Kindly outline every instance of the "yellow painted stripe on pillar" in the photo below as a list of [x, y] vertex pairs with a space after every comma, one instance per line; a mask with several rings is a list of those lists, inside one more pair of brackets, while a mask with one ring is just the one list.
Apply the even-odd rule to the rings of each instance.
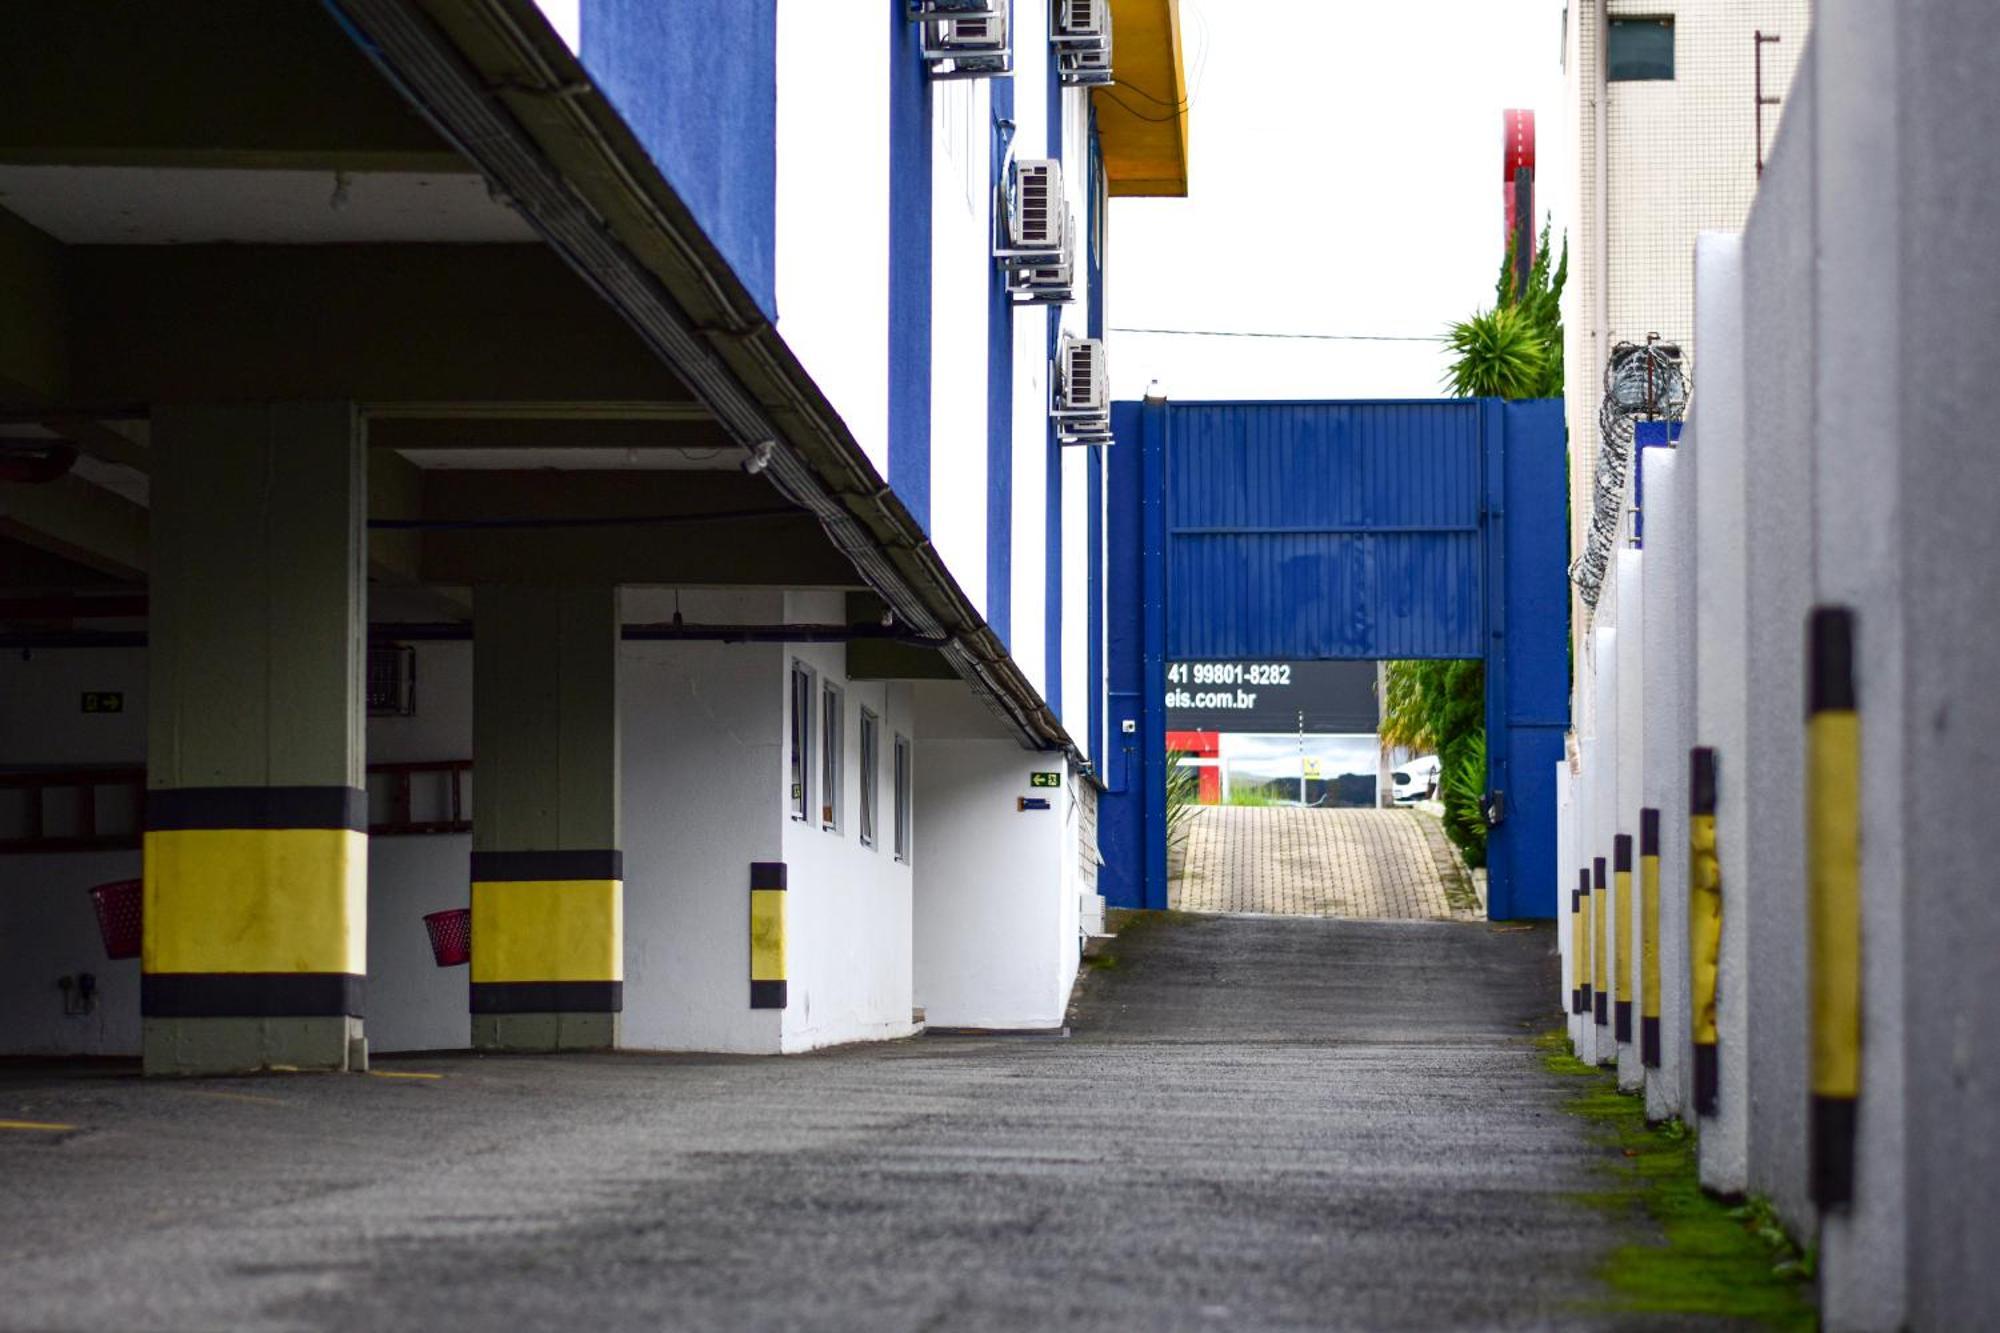
[[750, 926], [750, 980], [755, 981], [781, 981], [787, 978], [786, 922], [786, 890], [759, 890], [751, 891]]
[[142, 967], [146, 973], [366, 973], [367, 835], [350, 829], [306, 829], [162, 829], [144, 834]]
[[1716, 820], [1714, 814], [1692, 814], [1689, 823], [1689, 910], [1691, 1006], [1691, 1035], [1695, 1045], [1713, 1045], [1718, 1041], [1717, 988], [1722, 922], [1722, 903], [1719, 860], [1716, 839]]
[[1603, 885], [1594, 879], [1592, 901], [1594, 936], [1592, 954], [1594, 991], [1597, 996], [1609, 995], [1607, 931], [1608, 895]]
[[1629, 1004], [1632, 998], [1633, 984], [1633, 911], [1632, 874], [1629, 869], [1618, 869], [1613, 875], [1617, 917], [1616, 926], [1617, 941], [1615, 999], [1619, 1004]]
[[1582, 904], [1585, 897], [1572, 888], [1571, 941], [1571, 960], [1572, 992], [1579, 996], [1585, 983], [1585, 970], [1587, 966], [1587, 956], [1585, 952], [1586, 919]]
[[470, 979], [473, 983], [547, 981], [623, 981], [622, 880], [475, 881], [472, 886], [472, 954]]
[[1641, 959], [1641, 1018], [1658, 1019], [1661, 1015], [1661, 985], [1659, 940], [1660, 920], [1660, 858], [1656, 855], [1643, 855], [1640, 859], [1640, 885], [1642, 930]]
[[1823, 1097], [1855, 1098], [1860, 1090], [1860, 981], [1861, 975], [1859, 834], [1860, 805], [1860, 732], [1858, 715], [1851, 711], [1823, 711], [1813, 715], [1807, 723], [1809, 939], [1813, 1004], [1812, 1093]]

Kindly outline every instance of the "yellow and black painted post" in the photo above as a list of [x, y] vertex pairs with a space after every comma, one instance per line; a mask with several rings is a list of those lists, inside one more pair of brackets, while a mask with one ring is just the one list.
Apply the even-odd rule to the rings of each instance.
[[622, 854], [617, 848], [537, 851], [475, 851], [471, 858], [472, 938], [474, 942], [469, 999], [474, 1025], [483, 1029], [480, 1045], [493, 1048], [542, 1049], [612, 1045], [608, 1032], [584, 1037], [582, 1028], [603, 1027], [604, 1019], [622, 1011]]
[[1571, 905], [1571, 958], [1572, 986], [1570, 996], [1570, 1012], [1579, 1015], [1588, 1013], [1590, 992], [1587, 945], [1588, 919], [1585, 910], [1589, 892], [1588, 872], [1579, 870], [1580, 886], [1572, 890]]
[[610, 1049], [618, 1045], [622, 1022], [624, 945], [618, 668], [620, 644], [618, 590], [605, 586], [549, 587], [482, 585], [474, 588], [474, 820], [471, 866], [471, 1039], [475, 1050], [522, 1052]]
[[785, 1010], [788, 1003], [786, 928], [788, 875], [785, 862], [752, 862], [750, 869], [750, 912], [749, 916], [750, 1008]]
[[143, 1070], [150, 1075], [226, 1074], [273, 1068], [337, 1070], [365, 1067], [364, 1006], [367, 929], [367, 808], [363, 757], [367, 491], [365, 435], [352, 403], [158, 404], [152, 412], [149, 548], [148, 719], [140, 1002]]
[[1602, 1028], [1609, 1025], [1610, 981], [1608, 976], [1606, 859], [1602, 857], [1593, 858], [1592, 883], [1593, 945], [1592, 949], [1594, 1024]]
[[[185, 787], [150, 791], [145, 806], [141, 1012], [147, 1020], [329, 1020], [342, 1030], [364, 1012], [367, 794], [356, 787]], [[180, 1058], [209, 1073], [256, 1064], [242, 1055], [210, 1060], [184, 1027], [174, 1042]], [[149, 1063], [161, 1071], [174, 1065], [157, 1057]], [[337, 1033], [330, 1050], [348, 1040]]]
[[1715, 750], [1697, 746], [1690, 755], [1689, 886], [1689, 938], [1693, 1092], [1696, 1114], [1712, 1117], [1718, 1111], [1719, 1073], [1717, 997], [1723, 903], [1716, 830], [1718, 766]]
[[1649, 1068], [1660, 1068], [1662, 1061], [1660, 938], [1660, 810], [1644, 807], [1641, 811], [1640, 854], [1640, 917], [1643, 940], [1641, 948], [1640, 1013], [1640, 1040], [1642, 1064]]
[[1859, 840], [1860, 806], [1860, 737], [1854, 664], [1854, 618], [1850, 608], [1821, 606], [1811, 612], [1808, 634], [1807, 809], [1809, 947], [1812, 1047], [1811, 1177], [1814, 1200], [1823, 1208], [1845, 1207], [1853, 1198], [1855, 1136], [1860, 1079], [1861, 931]]
[[1616, 905], [1617, 972], [1616, 980], [1614, 1037], [1620, 1044], [1627, 1044], [1633, 1040], [1633, 949], [1632, 837], [1621, 833], [1614, 836], [1613, 876]]

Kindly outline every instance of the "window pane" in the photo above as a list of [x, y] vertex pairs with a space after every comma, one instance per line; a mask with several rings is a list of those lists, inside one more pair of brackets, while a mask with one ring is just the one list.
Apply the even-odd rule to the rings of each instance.
[[844, 772], [844, 755], [843, 732], [844, 712], [841, 692], [830, 684], [825, 686], [822, 696], [821, 822], [828, 830], [838, 830], [842, 797], [842, 779]]
[[878, 719], [869, 710], [863, 709], [860, 716], [860, 733], [859, 778], [861, 786], [859, 797], [857, 834], [862, 845], [875, 846], [876, 803], [877, 799], [879, 726]]
[[790, 777], [789, 809], [794, 818], [805, 819], [809, 810], [808, 787], [810, 771], [812, 679], [810, 674], [802, 665], [794, 664], [791, 679]]
[[906, 862], [910, 860], [911, 848], [911, 800], [912, 764], [909, 743], [905, 738], [897, 737], [895, 742], [894, 803], [894, 851], [897, 858]]
[[1673, 80], [1675, 76], [1674, 22], [1672, 18], [1612, 19], [1609, 23], [1607, 62], [1607, 79], [1613, 81]]

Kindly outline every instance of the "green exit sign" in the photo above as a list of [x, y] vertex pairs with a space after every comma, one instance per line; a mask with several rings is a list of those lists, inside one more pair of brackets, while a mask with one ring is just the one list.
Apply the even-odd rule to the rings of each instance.
[[1061, 775], [1059, 771], [1049, 771], [1031, 773], [1031, 788], [1059, 788], [1061, 784]]
[[90, 691], [81, 693], [81, 711], [86, 714], [123, 713], [123, 692]]

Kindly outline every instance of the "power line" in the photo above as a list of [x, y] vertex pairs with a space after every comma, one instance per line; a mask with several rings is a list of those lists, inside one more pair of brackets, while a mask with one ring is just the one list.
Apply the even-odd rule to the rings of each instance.
[[1310, 333], [1134, 327], [1114, 326], [1110, 331], [1121, 333], [1200, 337], [1322, 341], [1425, 342], [1447, 342], [1447, 335], [1395, 335]]

